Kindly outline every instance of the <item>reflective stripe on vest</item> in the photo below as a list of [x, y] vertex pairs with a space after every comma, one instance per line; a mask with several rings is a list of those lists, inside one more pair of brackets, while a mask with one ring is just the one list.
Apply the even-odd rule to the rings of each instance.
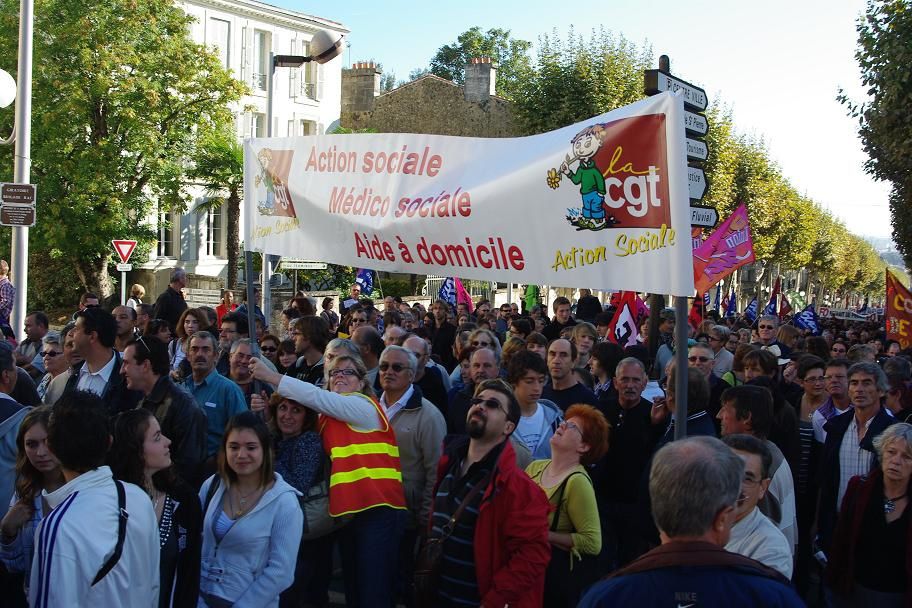
[[321, 430], [325, 448], [331, 459], [330, 488], [330, 514], [336, 516], [363, 511], [378, 506], [389, 506], [395, 508], [406, 508], [402, 480], [401, 466], [394, 432], [381, 407], [374, 401], [366, 396], [357, 394], [370, 402], [378, 413], [381, 424], [381, 429], [369, 431], [359, 430], [340, 420], [324, 417]]

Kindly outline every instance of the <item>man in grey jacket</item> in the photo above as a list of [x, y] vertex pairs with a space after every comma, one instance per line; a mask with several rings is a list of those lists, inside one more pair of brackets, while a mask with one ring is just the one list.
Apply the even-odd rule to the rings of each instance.
[[441, 455], [443, 437], [446, 433], [446, 424], [442, 414], [436, 406], [422, 397], [421, 389], [412, 384], [417, 369], [417, 359], [411, 351], [399, 346], [392, 345], [385, 348], [380, 356], [379, 379], [383, 392], [379, 400], [394, 430], [399, 451], [406, 502], [410, 516], [400, 547], [399, 576], [399, 588], [406, 598], [411, 597], [411, 574], [418, 538], [426, 530], [431, 508], [433, 487], [436, 480], [436, 467]]

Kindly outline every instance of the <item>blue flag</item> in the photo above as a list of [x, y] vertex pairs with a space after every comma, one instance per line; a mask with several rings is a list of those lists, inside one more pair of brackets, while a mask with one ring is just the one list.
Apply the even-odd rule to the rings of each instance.
[[756, 296], [750, 303], [745, 310], [745, 317], [752, 323], [756, 321], [757, 317], [758, 308], [758, 304]]
[[717, 311], [721, 311], [721, 283], [716, 288], [716, 294], [713, 309]]
[[373, 289], [373, 270], [362, 268], [358, 270], [355, 282], [360, 286], [362, 295], [370, 296]]
[[809, 330], [815, 335], [820, 335], [820, 326], [818, 316], [814, 308], [814, 304], [810, 304], [793, 318], [793, 324], [800, 329]]
[[763, 310], [763, 315], [772, 315], [776, 316], [777, 314], [776, 306], [777, 302], [777, 295], [779, 294], [774, 294], [770, 299], [770, 300]]
[[704, 292], [703, 296], [704, 312], [709, 309], [710, 303], [710, 298], [708, 290], [707, 292]]
[[455, 308], [457, 301], [457, 292], [454, 277], [447, 277], [443, 282], [438, 292], [438, 299], [448, 303], [451, 307]]
[[728, 300], [728, 306], [725, 313], [726, 316], [729, 317], [735, 316], [737, 312], [736, 299], [735, 291], [733, 286], [730, 296]]

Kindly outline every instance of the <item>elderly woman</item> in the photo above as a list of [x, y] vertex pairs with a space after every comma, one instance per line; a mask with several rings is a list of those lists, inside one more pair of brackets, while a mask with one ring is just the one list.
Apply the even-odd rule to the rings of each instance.
[[599, 460], [608, 449], [609, 423], [600, 411], [590, 405], [576, 404], [567, 409], [563, 420], [550, 439], [551, 459], [533, 461], [526, 469], [527, 474], [543, 489], [555, 510], [552, 514], [548, 536], [552, 549], [552, 558], [547, 571], [543, 606], [549, 607], [576, 606], [582, 593], [597, 577], [595, 559], [601, 551], [601, 528], [593, 485], [586, 468]]
[[351, 514], [351, 520], [340, 530], [339, 537], [347, 606], [391, 606], [395, 595], [399, 546], [407, 516], [401, 468], [395, 434], [384, 409], [377, 402], [362, 359], [348, 354], [341, 353], [325, 363], [324, 373], [327, 390], [289, 376], [284, 376], [270, 370], [260, 360], [251, 359], [250, 368], [255, 378], [275, 386], [277, 394], [320, 413], [318, 425], [324, 448], [330, 459], [329, 511], [333, 518]]
[[59, 333], [55, 331], [49, 331], [42, 339], [42, 347], [39, 353], [42, 358], [45, 368], [47, 372], [36, 388], [40, 399], [43, 403], [51, 380], [67, 370], [67, 361], [64, 356], [62, 340]]
[[898, 423], [887, 428], [873, 442], [881, 467], [866, 476], [856, 476], [851, 479], [843, 499], [826, 573], [826, 581], [834, 593], [836, 606], [899, 607], [912, 605], [912, 513], [909, 506], [912, 474], [912, 424]]

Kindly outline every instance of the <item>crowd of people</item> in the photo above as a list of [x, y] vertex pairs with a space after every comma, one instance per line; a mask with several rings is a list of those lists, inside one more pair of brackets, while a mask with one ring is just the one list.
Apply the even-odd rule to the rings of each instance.
[[[84, 293], [70, 323], [54, 332], [42, 311], [27, 315], [23, 342], [0, 341], [0, 593], [4, 606], [327, 606], [339, 570], [347, 606], [803, 606], [912, 606], [912, 515], [908, 507], [912, 462], [912, 354], [885, 340], [878, 325], [826, 322], [820, 336], [808, 335], [772, 315], [756, 320], [711, 316], [689, 331], [688, 344], [676, 344], [674, 310], [643, 311], [637, 344], [622, 349], [609, 334], [613, 311], [584, 289], [576, 302], [558, 296], [548, 309], [535, 302], [512, 304], [432, 302], [431, 309], [387, 295], [380, 304], [362, 297], [357, 285], [336, 301], [297, 294], [275, 320], [236, 304], [227, 289], [218, 308], [189, 308], [182, 295], [187, 277], [179, 268], [155, 304], [143, 303], [144, 289], [135, 285], [129, 304], [104, 311], [94, 293]], [[674, 441], [677, 374], [687, 374], [687, 439]], [[688, 369], [675, 369], [676, 349], [687, 348]]]

